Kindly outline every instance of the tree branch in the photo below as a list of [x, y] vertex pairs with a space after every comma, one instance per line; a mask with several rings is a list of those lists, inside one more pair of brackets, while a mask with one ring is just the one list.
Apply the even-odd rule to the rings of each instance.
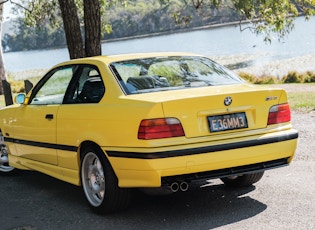
[[1, 5], [9, 1], [10, 0], [4, 0], [0, 2], [0, 6]]
[[10, 1], [10, 3], [15, 5], [25, 10], [25, 11], [29, 11], [27, 12], [32, 13], [32, 10], [29, 9], [21, 4], [16, 2], [12, 0], [5, 0], [6, 2]]

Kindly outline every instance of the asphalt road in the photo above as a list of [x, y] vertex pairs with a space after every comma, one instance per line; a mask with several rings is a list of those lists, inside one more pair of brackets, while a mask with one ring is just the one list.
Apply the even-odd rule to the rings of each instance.
[[5, 176], [0, 173], [0, 226], [1, 230], [65, 229], [138, 229], [237, 229], [315, 229], [315, 112], [306, 114], [293, 113], [293, 123], [300, 133], [299, 143], [295, 158], [290, 166], [267, 171], [261, 181], [254, 186], [244, 189], [232, 189], [225, 186], [218, 180], [211, 181], [209, 185], [201, 188], [194, 187], [184, 193], [179, 193], [169, 196], [148, 196], [136, 191], [132, 204], [128, 209], [115, 214], [100, 216], [91, 212], [86, 202], [81, 188], [63, 182], [39, 173], [26, 171], [13, 176]]

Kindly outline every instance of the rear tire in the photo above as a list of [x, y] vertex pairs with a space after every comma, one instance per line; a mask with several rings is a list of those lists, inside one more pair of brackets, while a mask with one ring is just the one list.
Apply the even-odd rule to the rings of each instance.
[[250, 186], [259, 181], [262, 177], [264, 173], [265, 172], [257, 172], [259, 173], [246, 174], [241, 176], [237, 176], [221, 178], [225, 185], [232, 187], [246, 187]]
[[81, 167], [81, 181], [85, 196], [92, 210], [97, 213], [102, 214], [109, 213], [120, 210], [125, 209], [129, 205], [130, 199], [130, 189], [123, 189], [118, 187], [118, 180], [110, 164], [106, 158], [103, 152], [98, 148], [90, 146], [84, 149], [82, 156]]

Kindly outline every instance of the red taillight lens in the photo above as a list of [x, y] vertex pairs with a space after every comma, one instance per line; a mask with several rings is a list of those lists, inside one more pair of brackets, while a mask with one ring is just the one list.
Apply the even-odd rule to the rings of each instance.
[[180, 122], [177, 118], [160, 118], [158, 119], [154, 119], [142, 120], [139, 128], [138, 135], [138, 139], [145, 139], [143, 140], [156, 139], [174, 137], [185, 136], [184, 131]]
[[291, 119], [291, 115], [290, 108], [289, 104], [285, 103], [287, 104], [283, 104], [272, 106], [270, 109], [268, 119], [268, 125], [276, 124], [285, 122], [289, 122]]

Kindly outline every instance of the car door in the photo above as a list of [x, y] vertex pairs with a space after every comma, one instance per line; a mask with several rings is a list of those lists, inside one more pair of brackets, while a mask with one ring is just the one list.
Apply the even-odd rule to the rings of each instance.
[[[99, 104], [105, 93], [105, 86], [99, 70], [97, 66], [89, 64], [80, 64], [76, 72], [75, 77], [71, 83], [64, 98], [63, 103], [58, 110], [57, 133], [57, 143], [60, 147], [57, 152], [58, 158], [58, 166], [63, 169], [78, 170], [78, 162], [77, 149], [83, 139], [92, 141], [95, 140], [93, 135], [99, 131], [102, 127], [98, 121], [103, 118], [104, 115], [100, 112], [100, 108]], [[64, 173], [68, 175], [70, 171], [65, 170]], [[78, 171], [72, 171], [72, 173], [76, 173]]]
[[22, 105], [15, 115], [14, 128], [14, 135], [16, 151], [19, 156], [37, 161], [54, 165], [58, 165], [56, 141], [56, 132], [57, 116], [58, 110], [63, 101], [64, 95], [73, 76], [75, 71], [75, 66], [58, 67], [51, 71], [37, 84], [33, 90], [28, 103]]

